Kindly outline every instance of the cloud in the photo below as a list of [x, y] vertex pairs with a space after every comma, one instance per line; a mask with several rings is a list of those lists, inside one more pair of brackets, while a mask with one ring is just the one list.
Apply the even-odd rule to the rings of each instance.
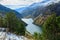
[[25, 5], [4, 5], [4, 6], [9, 8], [14, 9], [25, 7], [27, 6]]
[[2, 0], [1, 2], [0, 0], [0, 4], [7, 5], [29, 5], [35, 2], [43, 1], [41, 0]]
[[[12, 9], [16, 9], [16, 8], [28, 6], [34, 3], [45, 1], [47, 1], [49, 0], [1, 0], [0, 3], [1, 4]], [[56, 2], [60, 1], [60, 0], [50, 0], [50, 1], [55, 2]]]
[[[0, 1], [0, 4], [2, 4], [2, 5], [31, 5], [32, 3], [35, 3], [35, 2], [41, 2], [41, 1], [45, 1], [45, 0], [2, 0]], [[50, 0], [50, 1], [54, 1], [57, 2], [60, 1], [60, 0]], [[47, 0], [46, 0], [47, 1]]]
[[9, 8], [14, 9], [21, 7], [29, 6], [30, 5], [34, 3], [44, 1], [42, 0], [1, 0], [0, 3], [1, 4]]
[[50, 0], [56, 3], [60, 1], [60, 0]]

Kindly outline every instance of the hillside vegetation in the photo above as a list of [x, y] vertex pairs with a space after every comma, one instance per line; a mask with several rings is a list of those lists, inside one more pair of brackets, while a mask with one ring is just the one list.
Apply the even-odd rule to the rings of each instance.
[[14, 12], [9, 12], [8, 14], [7, 12], [5, 16], [2, 16], [2, 13], [0, 13], [0, 27], [5, 28], [7, 28], [7, 32], [11, 32], [19, 35], [24, 35], [25, 33], [25, 27], [27, 24], [23, 22], [20, 18], [18, 19], [15, 14]]
[[41, 25], [42, 27], [42, 34], [36, 33], [34, 33], [33, 39], [36, 40], [60, 40], [60, 16], [56, 17], [56, 14], [55, 13], [51, 15], [44, 21], [43, 25]]

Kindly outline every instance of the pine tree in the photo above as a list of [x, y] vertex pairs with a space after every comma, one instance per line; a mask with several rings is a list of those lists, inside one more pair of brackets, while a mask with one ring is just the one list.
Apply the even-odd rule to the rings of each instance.
[[20, 18], [19, 20], [13, 12], [10, 12], [6, 14], [5, 19], [5, 24], [8, 29], [9, 32], [12, 32], [16, 34], [23, 35], [25, 34], [25, 26], [24, 22], [22, 22]]
[[56, 32], [57, 34], [57, 29], [58, 27], [56, 21], [56, 14], [52, 14], [52, 15], [48, 17], [46, 21], [44, 22], [43, 26], [43, 30], [44, 40], [57, 40], [57, 39], [56, 36], [57, 38]]
[[0, 16], [0, 27], [3, 27], [3, 18], [1, 13]]

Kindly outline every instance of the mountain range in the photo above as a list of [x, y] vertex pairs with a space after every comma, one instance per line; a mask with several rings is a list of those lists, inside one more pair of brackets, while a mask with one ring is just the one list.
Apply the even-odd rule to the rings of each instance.
[[4, 15], [9, 12], [14, 12], [18, 18], [22, 18], [22, 17], [20, 13], [16, 11], [6, 7], [0, 4], [0, 13], [4, 13], [2, 14]]
[[[46, 19], [48, 16], [52, 14], [52, 12], [55, 12], [57, 16], [60, 16], [60, 2], [56, 3], [52, 2], [48, 3], [50, 2], [46, 3], [48, 2], [42, 2], [40, 3], [35, 3], [27, 7], [16, 9], [18, 10], [15, 10], [20, 12], [24, 19], [25, 18], [33, 18], [34, 19], [34, 23], [38, 25], [43, 24], [43, 23]], [[46, 5], [44, 4], [47, 3]], [[19, 10], [20, 10], [21, 11], [19, 11]]]
[[[0, 5], [0, 13], [1, 11], [4, 15], [6, 12], [11, 12], [11, 11], [15, 12], [16, 16], [19, 18], [33, 18], [34, 19], [34, 23], [40, 25], [40, 23], [43, 23], [48, 16], [52, 14], [52, 12], [55, 12], [57, 15], [58, 17], [60, 14], [60, 2], [56, 3], [49, 1], [42, 1], [44, 2], [33, 3], [32, 5], [25, 7], [19, 8], [15, 10], [13, 10], [4, 6]], [[39, 23], [38, 24], [38, 22], [39, 22]]]
[[[16, 9], [16, 11], [18, 11], [23, 17], [24, 18], [31, 18], [29, 17], [33, 18], [37, 17], [42, 11], [42, 8], [43, 10], [46, 5], [47, 5], [49, 1], [42, 1], [44, 2], [33, 3], [33, 4], [29, 6]], [[46, 3], [46, 4], [45, 5], [45, 3]]]
[[[57, 4], [55, 5], [58, 7], [58, 8], [59, 10], [59, 6], [58, 6], [57, 5], [58, 5], [60, 4], [56, 3], [53, 1], [53, 2], [49, 0], [46, 0], [41, 2], [35, 3], [33, 3], [33, 4], [29, 6], [16, 9], [16, 11], [18, 11], [23, 17], [24, 18], [35, 18], [41, 14], [45, 14], [43, 13], [50, 10], [51, 12], [53, 8], [55, 11], [56, 8], [56, 12], [57, 11], [56, 7], [55, 9], [53, 5], [53, 7], [52, 6], [50, 7], [50, 5]], [[57, 13], [58, 15], [60, 14], [58, 13]], [[50, 8], [47, 7], [49, 6]], [[52, 7], [52, 8], [51, 9], [51, 7]]]
[[41, 25], [42, 25], [47, 18], [47, 16], [48, 18], [51, 14], [56, 13], [56, 16], [60, 16], [60, 2], [56, 3], [54, 3], [50, 5], [45, 7], [46, 8], [42, 10], [45, 12], [41, 14], [43, 15], [40, 15], [35, 18], [34, 19], [34, 24], [36, 24], [40, 26]]
[[22, 24], [26, 26], [27, 24], [21, 20], [22, 16], [19, 12], [16, 11], [6, 7], [2, 5], [0, 5], [0, 14], [2, 14], [3, 18], [5, 14], [6, 16], [6, 13], [10, 13], [14, 12], [17, 18], [20, 20], [21, 24], [24, 23]]

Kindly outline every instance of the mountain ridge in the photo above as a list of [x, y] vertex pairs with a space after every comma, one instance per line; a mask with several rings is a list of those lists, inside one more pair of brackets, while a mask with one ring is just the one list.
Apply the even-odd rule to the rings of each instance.
[[42, 16], [38, 16], [37, 18], [34, 18], [34, 24], [39, 25], [39, 26], [42, 25], [47, 18], [48, 17], [52, 14], [54, 14], [55, 12], [56, 16], [60, 16], [60, 2], [58, 3], [52, 4], [48, 6], [47, 5], [45, 11]]
[[22, 15], [18, 12], [9, 8], [6, 7], [0, 4], [0, 13], [3, 13], [4, 16], [7, 12], [14, 12], [15, 14], [18, 18], [22, 18]]

